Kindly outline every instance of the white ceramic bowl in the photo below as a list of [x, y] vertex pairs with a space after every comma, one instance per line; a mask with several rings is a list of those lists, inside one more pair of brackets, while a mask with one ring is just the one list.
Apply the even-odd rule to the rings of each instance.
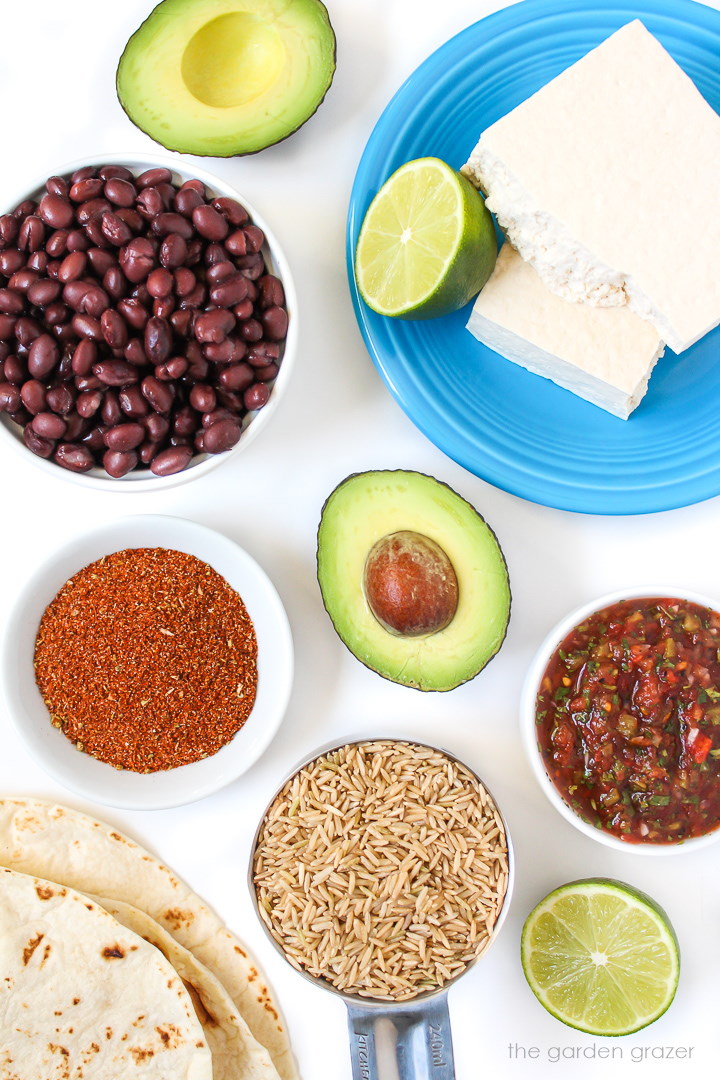
[[[189, 803], [220, 789], [240, 776], [260, 757], [278, 730], [288, 703], [293, 678], [293, 647], [288, 619], [275, 588], [259, 565], [233, 541], [209, 528], [184, 519], [167, 516], [142, 515], [123, 518], [78, 537], [54, 553], [26, 583], [8, 619], [0, 660], [0, 670], [7, 709], [21, 738], [44, 769], [63, 784], [82, 795], [113, 806], [135, 809], [158, 809]], [[178, 768], [147, 774], [119, 770], [77, 750], [61, 731], [53, 727], [36, 683], [33, 662], [36, 634], [44, 610], [65, 582], [82, 568], [106, 554], [135, 547], [165, 547], [191, 554], [208, 563], [239, 593], [254, 625], [258, 646], [258, 680], [256, 700], [250, 716], [232, 740], [213, 756]]]
[[572, 611], [550, 631], [538, 649], [528, 671], [521, 694], [520, 717], [522, 739], [533, 771], [544, 793], [561, 816], [587, 837], [623, 853], [663, 856], [698, 850], [720, 840], [720, 827], [710, 833], [674, 844], [660, 844], [636, 842], [628, 843], [585, 821], [566, 803], [548, 775], [538, 745], [536, 731], [536, 696], [544, 672], [555, 651], [572, 629], [596, 611], [623, 600], [656, 597], [679, 598], [719, 611], [720, 603], [714, 599], [685, 589], [663, 585], [615, 591], [583, 605]]
[[[200, 168], [188, 166], [178, 157], [156, 155], [110, 154], [85, 158], [61, 166], [52, 175], [68, 176], [77, 169], [87, 165], [117, 164], [125, 166], [137, 175], [149, 168], [168, 167], [173, 174], [173, 181], [178, 184], [192, 178], [201, 179], [211, 195], [235, 198], [246, 208], [252, 219], [265, 233], [266, 243], [263, 249], [267, 266], [283, 283], [289, 322], [279, 373], [272, 387], [270, 398], [263, 408], [245, 418], [242, 437], [230, 451], [215, 455], [197, 454], [188, 467], [180, 472], [163, 477], [156, 476], [148, 469], [135, 470], [118, 479], [113, 479], [99, 467], [84, 473], [76, 473], [59, 466], [51, 460], [40, 458], [27, 449], [22, 438], [22, 429], [12, 422], [6, 414], [0, 412], [0, 443], [18, 452], [48, 474], [97, 490], [124, 492], [155, 491], [197, 479], [248, 446], [266, 426], [274, 413], [289, 381], [297, 352], [298, 330], [297, 296], [289, 264], [270, 226], [244, 195], [225, 181]], [[44, 189], [47, 175], [23, 188], [10, 203], [11, 208], [27, 198], [37, 198]]]

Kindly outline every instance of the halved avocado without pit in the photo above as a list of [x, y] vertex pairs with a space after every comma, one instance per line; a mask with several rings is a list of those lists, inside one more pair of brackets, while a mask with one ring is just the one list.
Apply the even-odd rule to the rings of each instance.
[[117, 72], [118, 99], [131, 120], [152, 138], [169, 149], [196, 155], [229, 156], [255, 153], [289, 136], [306, 122], [322, 102], [335, 72], [335, 37], [325, 6], [318, 0], [163, 0], [131, 37], [121, 57]]
[[507, 630], [511, 597], [506, 563], [494, 533], [474, 508], [446, 484], [419, 472], [397, 470], [353, 473], [332, 492], [324, 506], [318, 531], [317, 572], [324, 605], [339, 636], [356, 658], [386, 679], [425, 691], [447, 691], [476, 676], [500, 648]]

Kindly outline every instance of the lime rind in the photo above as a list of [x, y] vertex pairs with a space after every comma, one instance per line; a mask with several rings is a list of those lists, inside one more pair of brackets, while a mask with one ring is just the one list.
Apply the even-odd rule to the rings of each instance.
[[564, 1024], [594, 1035], [619, 1036], [638, 1031], [658, 1019], [671, 1004], [679, 981], [679, 946], [666, 912], [649, 897], [629, 885], [603, 878], [570, 883], [551, 892], [530, 913], [523, 928], [521, 948], [523, 968], [530, 987], [543, 1006]]

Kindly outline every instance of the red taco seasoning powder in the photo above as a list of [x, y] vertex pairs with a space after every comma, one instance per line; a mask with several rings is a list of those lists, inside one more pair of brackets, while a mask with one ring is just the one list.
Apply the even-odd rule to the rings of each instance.
[[174, 768], [214, 754], [232, 738], [249, 717], [257, 692], [257, 644], [253, 625], [240, 597], [213, 568], [191, 555], [163, 548], [138, 548], [113, 553], [84, 568], [63, 586], [42, 616], [35, 649], [35, 679], [54, 723], [79, 749], [119, 769], [146, 773]]

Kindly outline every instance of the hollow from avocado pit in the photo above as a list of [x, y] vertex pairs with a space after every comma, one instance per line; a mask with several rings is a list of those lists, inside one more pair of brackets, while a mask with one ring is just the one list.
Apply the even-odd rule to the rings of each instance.
[[458, 581], [453, 565], [442, 547], [432, 539], [415, 531], [403, 530], [384, 536], [373, 545], [364, 564], [363, 586], [367, 602], [375, 618], [391, 633], [408, 637], [426, 636], [442, 630], [452, 621], [458, 607]]
[[181, 71], [187, 89], [199, 102], [216, 109], [231, 108], [248, 102], [264, 93], [277, 79], [283, 65], [286, 50], [281, 37], [270, 22], [248, 12], [229, 12], [210, 20], [197, 30], [188, 43], [182, 56]]

